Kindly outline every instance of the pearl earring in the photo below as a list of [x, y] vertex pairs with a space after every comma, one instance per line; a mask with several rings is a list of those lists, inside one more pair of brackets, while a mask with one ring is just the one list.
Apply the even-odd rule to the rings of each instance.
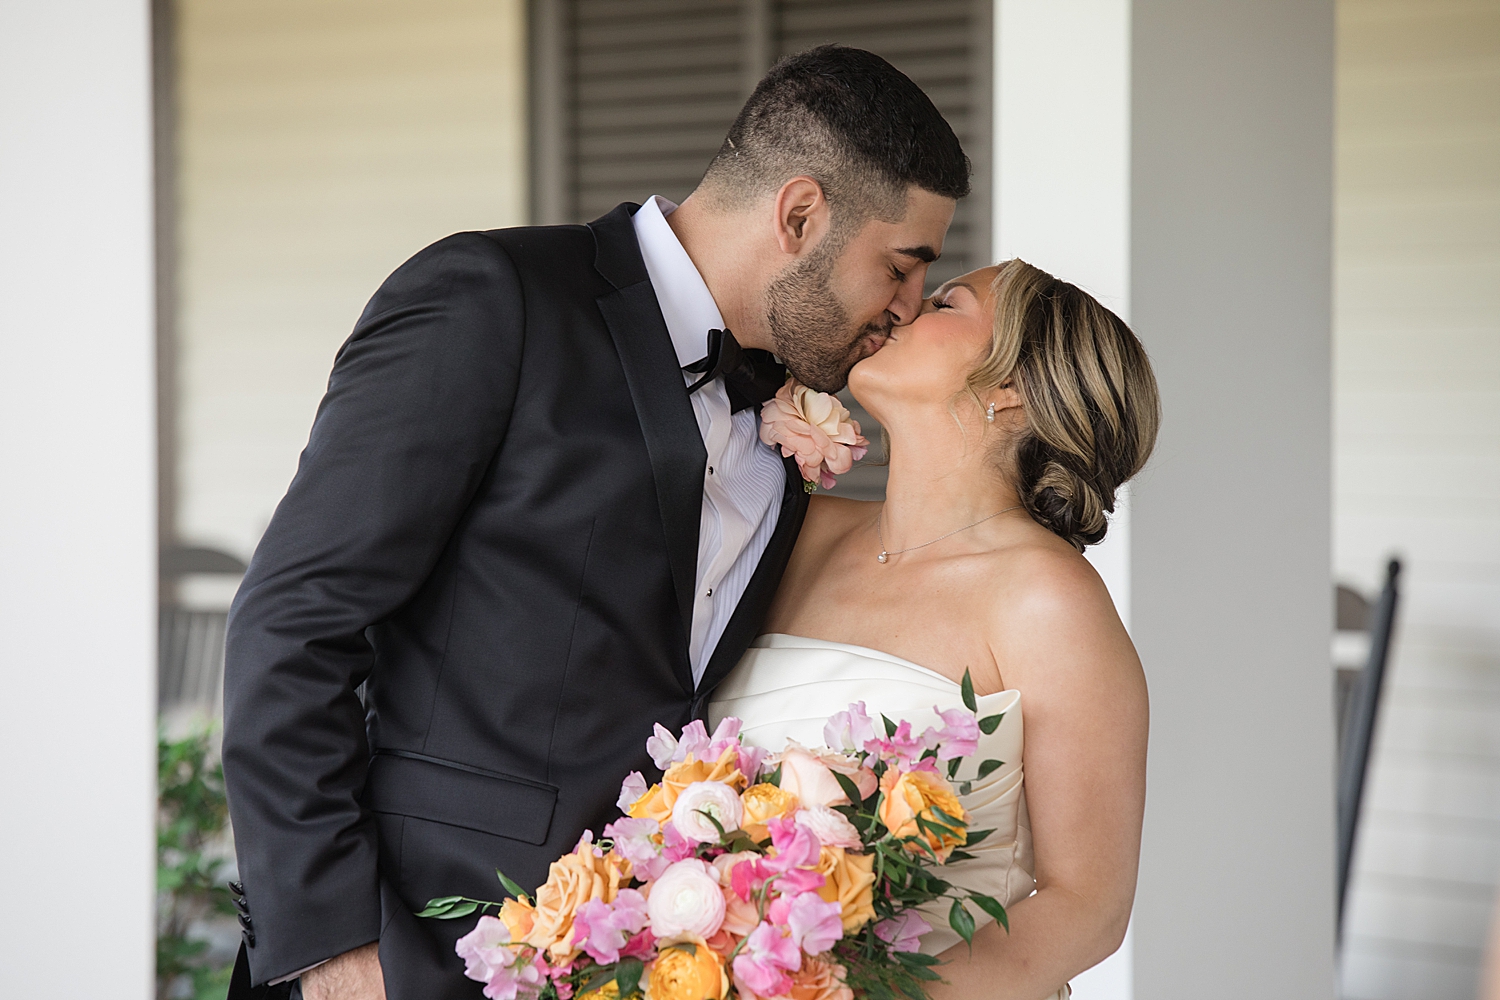
[[995, 418], [995, 403], [990, 403], [987, 408], [985, 418], [988, 423], [993, 423]]

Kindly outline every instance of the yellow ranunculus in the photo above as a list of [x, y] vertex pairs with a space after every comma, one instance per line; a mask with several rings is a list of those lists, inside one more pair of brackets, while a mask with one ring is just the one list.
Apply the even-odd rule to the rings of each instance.
[[819, 897], [828, 902], [838, 902], [842, 908], [841, 919], [846, 935], [853, 933], [875, 917], [872, 888], [875, 880], [873, 872], [874, 855], [850, 854], [840, 847], [822, 847], [817, 871], [825, 877], [825, 883], [818, 891]]
[[771, 819], [793, 815], [799, 804], [795, 795], [769, 783], [761, 783], [750, 787], [740, 795], [744, 811], [741, 826], [753, 840], [762, 841], [769, 836], [768, 824]]
[[647, 992], [651, 1000], [723, 1000], [728, 991], [729, 981], [720, 957], [700, 939], [688, 947], [665, 947], [652, 964], [649, 973]]
[[734, 747], [729, 747], [716, 762], [697, 761], [691, 754], [683, 761], [667, 769], [661, 783], [653, 786], [630, 807], [629, 814], [632, 818], [649, 818], [663, 824], [670, 819], [677, 797], [688, 785], [701, 781], [718, 781], [737, 789], [744, 787], [746, 780], [738, 768], [738, 753]]
[[[879, 818], [895, 838], [921, 837], [941, 861], [945, 861], [953, 849], [966, 843], [966, 832], [961, 830], [954, 834], [939, 835], [919, 827], [917, 820], [919, 816], [927, 822], [950, 826], [933, 812], [933, 806], [952, 817], [967, 823], [967, 817], [952, 786], [938, 774], [927, 771], [903, 772], [893, 768], [882, 776], [880, 785], [883, 795], [879, 810]], [[916, 844], [907, 844], [907, 850], [920, 854]]]
[[631, 874], [629, 862], [612, 852], [599, 856], [591, 843], [581, 841], [576, 850], [550, 865], [548, 881], [537, 891], [530, 932], [523, 939], [525, 943], [547, 953], [550, 960], [557, 964], [565, 964], [579, 953], [573, 946], [574, 933], [573, 920], [578, 909], [589, 900], [614, 901], [622, 883], [627, 882]]
[[577, 1000], [617, 1000], [619, 993], [619, 988], [617, 982], [611, 979], [602, 986], [578, 995]]

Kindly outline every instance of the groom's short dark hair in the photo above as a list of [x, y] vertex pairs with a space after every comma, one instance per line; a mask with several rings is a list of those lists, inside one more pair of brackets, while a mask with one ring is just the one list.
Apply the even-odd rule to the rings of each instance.
[[907, 192], [912, 185], [955, 200], [969, 194], [970, 163], [951, 127], [917, 84], [885, 60], [865, 50], [837, 45], [825, 45], [782, 59], [763, 78], [739, 114], [704, 177], [703, 187], [719, 204], [743, 205], [776, 190], [788, 179], [806, 173], [822, 185], [838, 226], [875, 217], [894, 219], [904, 214]]

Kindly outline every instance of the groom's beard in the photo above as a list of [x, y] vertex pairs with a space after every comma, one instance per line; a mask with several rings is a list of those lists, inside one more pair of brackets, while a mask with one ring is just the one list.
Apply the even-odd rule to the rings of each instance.
[[872, 335], [882, 339], [891, 332], [889, 313], [882, 313], [881, 320], [857, 328], [837, 299], [830, 281], [837, 254], [820, 248], [787, 268], [769, 285], [767, 321], [778, 355], [798, 382], [820, 392], [837, 392], [846, 386], [850, 369], [866, 355], [864, 341]]

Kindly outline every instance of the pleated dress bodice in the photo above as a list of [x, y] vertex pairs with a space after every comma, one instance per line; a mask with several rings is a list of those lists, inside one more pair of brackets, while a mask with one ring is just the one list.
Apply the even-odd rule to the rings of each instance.
[[[810, 747], [824, 744], [823, 727], [829, 717], [862, 700], [870, 716], [909, 721], [915, 733], [943, 724], [934, 711], [963, 707], [959, 684], [923, 666], [870, 648], [782, 634], [760, 636], [715, 693], [709, 709], [711, 728], [728, 715], [741, 718], [746, 741], [778, 752], [790, 738]], [[1009, 907], [1035, 890], [1032, 846], [1023, 781], [1023, 726], [1019, 691], [1009, 690], [977, 698], [979, 718], [1003, 713], [1003, 719], [992, 734], [981, 733], [977, 753], [966, 761], [956, 780], [972, 779], [970, 793], [960, 797], [973, 829], [994, 829], [984, 841], [966, 850], [975, 857], [947, 865], [943, 877], [957, 887], [991, 895]], [[961, 941], [947, 922], [947, 901], [939, 901], [923, 914], [934, 930], [923, 939], [922, 951], [934, 955]], [[978, 762], [988, 759], [1003, 761], [1001, 766], [980, 780], [976, 775]], [[971, 906], [977, 925], [992, 919]]]

